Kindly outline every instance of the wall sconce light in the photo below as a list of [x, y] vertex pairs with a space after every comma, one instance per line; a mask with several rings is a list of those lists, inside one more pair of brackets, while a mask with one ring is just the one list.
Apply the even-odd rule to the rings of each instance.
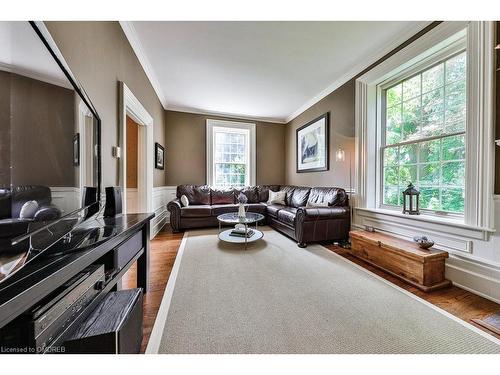
[[500, 44], [499, 44], [494, 48], [498, 50], [500, 49]]
[[335, 159], [337, 162], [341, 161], [345, 161], [345, 151], [341, 148], [339, 148], [335, 153]]

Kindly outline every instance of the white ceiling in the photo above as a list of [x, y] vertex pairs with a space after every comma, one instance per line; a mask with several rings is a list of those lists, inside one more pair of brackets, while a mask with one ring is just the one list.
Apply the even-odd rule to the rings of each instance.
[[142, 22], [121, 22], [122, 26], [163, 105], [167, 109], [202, 113], [232, 115], [237, 117], [287, 122], [423, 28], [428, 22], [238, 22]]

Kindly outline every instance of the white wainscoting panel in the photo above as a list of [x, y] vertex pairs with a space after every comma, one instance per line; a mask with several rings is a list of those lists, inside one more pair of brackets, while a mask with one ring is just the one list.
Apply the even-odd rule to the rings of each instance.
[[169, 213], [167, 209], [167, 203], [176, 198], [176, 186], [162, 186], [153, 188], [153, 208], [155, 216], [151, 222], [151, 238], [154, 238], [159, 231], [169, 222]]
[[80, 207], [81, 198], [80, 193], [80, 189], [77, 187], [71, 187], [50, 187], [52, 198], [52, 204], [59, 208], [62, 212], [63, 215], [67, 214], [75, 210]]

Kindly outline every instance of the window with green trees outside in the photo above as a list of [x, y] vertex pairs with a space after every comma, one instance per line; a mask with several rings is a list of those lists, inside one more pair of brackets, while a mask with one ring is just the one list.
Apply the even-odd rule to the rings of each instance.
[[214, 157], [215, 169], [214, 178], [216, 186], [221, 187], [242, 187], [250, 184], [247, 181], [248, 172], [248, 132], [244, 131], [240, 131], [230, 128], [222, 128], [218, 127], [214, 129]]
[[384, 90], [384, 127], [382, 148], [383, 170], [382, 178], [383, 204], [393, 206], [402, 206], [402, 192], [411, 181], [420, 191], [420, 208], [435, 211], [463, 214], [464, 210], [465, 184], [465, 163], [466, 153], [465, 140], [466, 118], [466, 52], [462, 51]]

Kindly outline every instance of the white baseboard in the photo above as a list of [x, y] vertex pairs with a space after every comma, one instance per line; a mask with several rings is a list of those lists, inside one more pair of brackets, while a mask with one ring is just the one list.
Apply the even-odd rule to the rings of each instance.
[[445, 272], [447, 277], [457, 286], [500, 304], [500, 266], [493, 264], [486, 264], [480, 260], [466, 259], [450, 254], [450, 258], [446, 260]]

